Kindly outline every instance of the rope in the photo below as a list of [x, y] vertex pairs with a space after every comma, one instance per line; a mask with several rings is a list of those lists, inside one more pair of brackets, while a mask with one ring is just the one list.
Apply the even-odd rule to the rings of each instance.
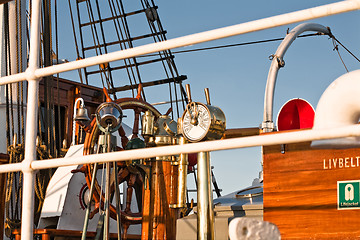
[[[333, 45], [334, 47], [333, 51], [336, 50], [341, 61], [345, 68], [347, 72], [349, 72], [340, 54], [338, 47], [338, 45], [339, 44], [344, 48], [347, 52], [359, 62], [360, 62], [360, 59], [358, 58], [347, 48], [337, 39], [336, 38], [332, 33], [330, 29], [331, 28], [328, 28], [329, 32], [329, 35], [332, 40]], [[338, 43], [337, 45], [336, 43]]]
[[[61, 135], [62, 131], [61, 122], [60, 100], [59, 80], [59, 73], [57, 73], [57, 112], [58, 116], [57, 120], [58, 126], [57, 153], [56, 157], [60, 156], [61, 154]], [[57, 0], [54, 1], [55, 7], [55, 31], [56, 51], [56, 63], [58, 63], [59, 59], [58, 55], [59, 51], [58, 32], [58, 23], [57, 4]], [[82, 78], [81, 81], [82, 83]]]
[[331, 33], [330, 37], [334, 40], [332, 41], [335, 41], [341, 46], [352, 56], [358, 61], [360, 62], [360, 59], [357, 57], [347, 48], [333, 35]]
[[[7, 177], [7, 181], [5, 197], [6, 219], [6, 226], [11, 230], [17, 227], [17, 225], [20, 221], [21, 201], [21, 195], [22, 189], [20, 184], [22, 179], [22, 173], [9, 173]], [[16, 163], [21, 162], [24, 156], [24, 150], [23, 145], [19, 144], [13, 144], [8, 147], [9, 159], [9, 163]], [[17, 176], [20, 176], [18, 181]]]
[[332, 39], [333, 47], [334, 45], [333, 51], [336, 51], [337, 52], [339, 57], [347, 72], [349, 72], [348, 69], [345, 64], [341, 56], [339, 51], [338, 46], [335, 41], [336, 40]]

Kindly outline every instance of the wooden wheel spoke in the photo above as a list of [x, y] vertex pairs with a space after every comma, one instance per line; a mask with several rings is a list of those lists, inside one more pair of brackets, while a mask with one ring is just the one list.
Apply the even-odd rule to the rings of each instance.
[[141, 110], [142, 109], [136, 108], [134, 111], [135, 116], [134, 117], [133, 131], [132, 132], [133, 134], [132, 139], [136, 138], [138, 137], [139, 129], [139, 122]]
[[128, 142], [129, 141], [127, 137], [126, 138], [126, 134], [122, 126], [120, 126], [120, 128], [118, 130], [119, 134], [121, 138], [121, 140], [122, 148], [125, 149]]

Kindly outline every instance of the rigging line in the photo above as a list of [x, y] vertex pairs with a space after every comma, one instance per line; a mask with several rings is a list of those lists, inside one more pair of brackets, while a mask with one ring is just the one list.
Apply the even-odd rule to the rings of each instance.
[[[168, 79], [170, 79], [168, 70], [171, 74], [172, 79], [176, 76], [174, 75], [179, 76], [173, 60], [168, 56], [172, 56], [170, 49], [156, 53], [159, 55], [165, 73]], [[162, 26], [158, 24], [158, 32], [156, 26], [152, 20], [147, 17], [148, 22], [150, 30], [153, 35], [153, 39], [155, 43], [156, 42], [166, 40], [166, 38], [165, 34], [161, 34], [161, 32], [163, 32]], [[179, 110], [177, 92], [176, 83], [174, 82], [175, 103], [176, 105], [177, 116], [180, 117]], [[145, 11], [145, 9], [144, 2], [148, 10], [152, 8], [155, 9], [155, 6], [150, 6], [149, 2], [145, 0], [146, 1], [141, 1], [141, 3]], [[169, 83], [170, 104], [172, 109], [173, 109], [173, 99], [171, 87], [171, 83]], [[153, 21], [159, 22], [160, 20], [158, 16], [155, 16], [158, 18]], [[172, 113], [172, 118], [174, 118], [174, 113], [172, 110], [171, 115]], [[160, 34], [156, 34], [159, 32]], [[166, 65], [165, 63], [166, 60]], [[175, 75], [174, 73], [175, 70]]]
[[[23, 61], [24, 59], [23, 55], [25, 55], [25, 59], [27, 59], [26, 48], [26, 41], [25, 44], [25, 51], [23, 48], [23, 31], [24, 31], [26, 35], [27, 27], [26, 28], [27, 18], [22, 15], [23, 11], [26, 12], [26, 9], [22, 10], [22, 5], [20, 2], [20, 8], [19, 12], [20, 18], [20, 54], [21, 58], [20, 63], [20, 71], [24, 71]], [[21, 143], [24, 144], [25, 142], [25, 122], [24, 117], [25, 119], [24, 108], [24, 82], [20, 82], [20, 86], [21, 96], [20, 100], [21, 116], [21, 134], [20, 132], [21, 138]], [[23, 20], [25, 23], [25, 29], [23, 30], [23, 26], [22, 24]]]
[[[79, 59], [84, 58], [85, 58], [85, 54], [83, 38], [82, 29], [80, 26], [81, 25], [79, 3], [77, 0], [76, 3], [77, 17], [79, 29], [80, 41], [82, 49], [82, 57]], [[86, 68], [83, 68], [84, 72], [84, 73], [86, 84], [90, 84], [88, 82], [88, 76]], [[69, 5], [71, 10], [71, 5], [70, 0], [69, 0]], [[74, 28], [73, 26], [73, 31], [75, 32]]]
[[[278, 38], [270, 39], [255, 41], [239, 43], [234, 44], [222, 45], [217, 46], [200, 48], [185, 50], [176, 51], [172, 51], [173, 54], [179, 54], [184, 53], [201, 51], [217, 49], [224, 48], [241, 46], [257, 44], [261, 43], [265, 43], [279, 41], [283, 40], [285, 38], [281, 37], [283, 38]], [[316, 36], [321, 36], [325, 34], [320, 33], [316, 33], [314, 34], [307, 34], [298, 36], [298, 38]], [[144, 55], [138, 56], [138, 58], [143, 57], [148, 57], [158, 55], [156, 54], [148, 54]]]
[[[6, 71], [6, 75], [10, 75], [11, 73], [10, 49], [9, 47], [10, 43], [9, 34], [9, 14], [8, 3], [6, 3], [4, 8], [5, 30], [5, 56], [6, 60], [7, 60], [5, 65]], [[13, 179], [15, 173], [8, 173], [7, 176], [7, 182], [6, 186], [7, 186], [5, 195], [6, 195], [5, 203], [6, 207], [6, 215], [7, 223], [9, 219], [14, 219], [13, 199], [12, 194]], [[11, 138], [9, 125], [10, 121], [9, 104], [10, 106], [9, 99], [9, 89], [11, 85], [12, 84], [8, 84], [6, 85], [6, 89], [7, 119], [8, 119], [6, 123], [8, 131], [7, 132], [8, 139], [7, 140], [7, 147], [9, 147], [11, 143]], [[9, 163], [12, 163], [13, 159], [12, 156], [13, 156], [11, 152], [10, 153], [10, 158]]]
[[100, 43], [98, 35], [96, 26], [93, 12], [90, 0], [86, 0], [87, 12], [88, 12], [89, 20], [91, 24], [90, 24], [93, 37], [95, 49], [96, 55], [99, 55], [98, 50], [100, 53], [100, 55], [102, 55], [102, 51], [100, 45]]
[[[23, 11], [22, 7], [22, 3], [20, 1], [19, 6], [19, 24], [20, 28], [19, 33], [20, 31], [20, 38], [19, 36], [20, 42], [20, 71], [24, 71], [23, 60], [24, 51], [23, 46], [23, 28], [22, 24], [23, 20], [26, 24], [26, 17], [24, 18], [22, 13], [27, 10], [25, 8]], [[24, 82], [20, 82], [20, 88], [21, 93], [20, 102], [20, 112], [21, 116], [18, 117], [21, 118], [21, 131], [19, 131], [21, 142], [23, 145], [25, 141], [25, 135], [24, 107]], [[26, 32], [26, 28], [25, 26], [25, 30]]]
[[[20, 63], [19, 59], [20, 55], [19, 43], [19, 39], [21, 39], [21, 31], [19, 36], [19, 22], [21, 25], [21, 19], [20, 8], [21, 4], [20, 1], [15, 1], [15, 15], [16, 13], [15, 22], [15, 29], [16, 33], [17, 33], [15, 37], [16, 51], [16, 70], [14, 70], [18, 73], [22, 71], [22, 69], [20, 69]], [[18, 135], [20, 139], [21, 131], [20, 123], [21, 125], [20, 118], [20, 83], [14, 84], [15, 87], [16, 85], [16, 105], [17, 119]]]
[[[7, 2], [4, 6], [4, 20], [5, 24], [4, 28], [5, 34], [5, 71], [6, 75], [9, 75], [8, 64], [7, 65], [9, 55], [8, 50], [9, 50], [7, 46], [9, 44], [8, 41], [9, 28], [8, 24], [8, 4]], [[10, 120], [9, 105], [9, 84], [7, 84], [6, 86], [5, 84], [6, 98], [6, 125], [7, 143], [7, 147], [11, 146], [10, 145], [10, 129], [9, 124]]]
[[[270, 39], [255, 41], [240, 43], [235, 44], [223, 45], [218, 46], [201, 48], [195, 49], [185, 50], [172, 52], [175, 54], [191, 52], [200, 51], [217, 49], [222, 48], [234, 47], [239, 46], [249, 45], [263, 43], [279, 41], [281, 41], [285, 38], [283, 36], [282, 38], [278, 38]], [[324, 34], [316, 33], [314, 34], [307, 34], [298, 36], [298, 38], [322, 35]]]
[[[42, 124], [41, 124], [44, 120], [42, 111], [38, 111], [38, 133], [39, 141], [38, 141], [40, 145], [43, 143], [42, 132]], [[41, 109], [41, 103], [39, 98], [38, 103], [38, 109]]]
[[338, 46], [333, 38], [332, 37], [332, 42], [334, 47], [333, 51], [335, 51], [336, 50], [341, 61], [345, 68], [347, 72], [349, 72], [348, 69], [345, 64], [342, 58], [338, 49]]
[[[165, 74], [168, 79], [170, 79], [168, 71], [166, 67], [166, 64], [169, 65], [168, 66], [173, 79], [174, 77], [174, 75], [170, 65], [168, 61], [163, 58], [163, 54], [165, 57], [165, 58], [169, 56], [168, 55], [166, 51], [156, 53], [159, 55]], [[160, 40], [161, 40], [159, 36], [156, 34], [155, 33], [157, 32], [155, 27], [153, 23], [148, 19], [148, 22], [151, 32], [154, 33], [153, 38], [154, 42], [157, 42], [157, 37], [159, 41]], [[171, 85], [169, 82], [169, 91], [170, 105], [173, 110], [173, 101], [171, 89]], [[171, 112], [172, 118], [173, 120], [174, 118], [173, 114], [174, 115], [173, 111]], [[177, 106], [177, 113], [179, 113], [178, 108]], [[164, 63], [164, 59], [167, 63]], [[176, 89], [175, 90], [176, 92]], [[179, 114], [178, 115], [179, 117]]]
[[[157, 11], [155, 7], [155, 4], [153, 0], [151, 0], [152, 6], [152, 8], [154, 8], [156, 12], [156, 16], [157, 18], [156, 22], [159, 30], [159, 32], [163, 32], [164, 30], [161, 23], [160, 17], [157, 13]], [[170, 62], [173, 68], [176, 73], [176, 76], [179, 76], [179, 74], [176, 66], [173, 60], [170, 59]], [[164, 34], [160, 34], [160, 41], [164, 41], [167, 40], [166, 35]], [[168, 50], [164, 51], [171, 56], [172, 56], [172, 51], [170, 49]], [[145, 1], [147, 7], [151, 7], [148, 1], [146, 0]], [[156, 33], [156, 29], [155, 24], [152, 24], [155, 31]]]
[[[11, 47], [9, 25], [9, 8], [8, 4], [6, 4], [5, 11], [5, 36], [5, 43], [7, 43], [5, 47], [7, 60], [6, 64], [7, 70], [6, 74], [10, 75], [12, 74], [12, 70], [11, 63], [12, 65], [11, 56]], [[9, 88], [9, 95], [7, 95], [9, 99], [10, 109], [10, 113], [9, 117], [10, 117], [9, 123], [11, 123], [11, 127], [8, 132], [11, 130], [11, 134], [9, 133], [9, 145], [11, 144], [12, 136], [14, 136], [13, 114], [13, 105], [12, 88], [12, 84], [8, 84]]]
[[[126, 49], [126, 41], [121, 42], [122, 38], [123, 40], [128, 39], [129, 42], [131, 40], [125, 36], [124, 38], [124, 34], [122, 28], [121, 30], [121, 25], [119, 19], [120, 18], [115, 18], [113, 19], [117, 35], [119, 41], [119, 45], [121, 50]], [[126, 70], [130, 84], [131, 85], [133, 85], [133, 80], [135, 85], [136, 83], [136, 77], [132, 66], [131, 59], [124, 59], [123, 61], [126, 68]], [[121, 10], [119, 7], [118, 1], [117, 3], [118, 9], [117, 11], [116, 6], [113, 0], [109, 0], [109, 4], [111, 8], [112, 16], [114, 17], [119, 15], [125, 17], [127, 17], [123, 14], [121, 14]], [[122, 25], [124, 29], [125, 33], [127, 33], [126, 32], [123, 19], [121, 19]], [[134, 98], [134, 89], [132, 89], [132, 94]], [[135, 61], [134, 64], [135, 66]]]
[[[58, 124], [57, 145], [56, 157], [60, 156], [61, 152], [61, 125], [60, 106], [60, 100], [59, 81], [59, 74], [58, 72], [56, 76], [57, 78], [57, 115], [58, 113], [57, 124]], [[58, 53], [59, 53], [58, 31], [58, 11], [57, 9], [58, 5], [57, 0], [54, 1], [55, 21], [55, 38], [56, 56], [56, 63], [58, 63], [59, 59]], [[82, 81], [81, 77], [80, 75], [81, 83]], [[56, 132], [55, 130], [55, 134], [56, 136]]]
[[[121, 19], [123, 23], [124, 29], [128, 39], [129, 39], [128, 43], [131, 49], [133, 47], [132, 40], [130, 34], [130, 32], [127, 20], [125, 13], [125, 8], [124, 8], [122, 0], [118, 0], [117, 3], [118, 7], [124, 15], [123, 19], [122, 17]], [[138, 81], [141, 85], [142, 83], [141, 77], [140, 73], [136, 59], [137, 58], [133, 58], [134, 63], [138, 78]], [[146, 100], [146, 98], [144, 88], [141, 89], [142, 95], [142, 97], [145, 102]]]
[[[102, 54], [102, 53], [96, 27], [92, 9], [91, 5], [90, 0], [86, 0], [87, 11], [88, 13], [90, 24], [91, 31], [93, 38], [95, 49], [94, 47], [96, 55], [99, 55], [98, 51], [99, 51], [101, 56]], [[105, 75], [100, 73], [100, 75], [102, 82], [103, 87], [105, 87], [104, 77], [108, 87], [109, 87], [109, 84], [106, 77], [107, 76], [102, 76]], [[100, 66], [99, 67], [101, 73], [102, 71], [102, 70]]]
[[[132, 39], [130, 35], [130, 31], [128, 26], [128, 22], [126, 17], [125, 8], [124, 8], [122, 0], [116, 0], [119, 10], [124, 17], [122, 18], [121, 19], [124, 29], [126, 36], [126, 37], [128, 40], [127, 42], [130, 48], [134, 47], [133, 46], [133, 44]], [[137, 58], [135, 57], [132, 58], [133, 63], [131, 65], [131, 61], [128, 62], [130, 62], [131, 70], [135, 84], [142, 84], [142, 80], [137, 61]], [[141, 88], [141, 90], [142, 98], [146, 101], [145, 91], [144, 88]], [[132, 89], [132, 91], [133, 93], [135, 89]], [[135, 67], [135, 71], [134, 73], [134, 69]], [[120, 5], [119, 3], [120, 1]]]
[[[74, 22], [72, 10], [70, 0], [68, 0], [69, 9], [71, 20], [72, 27], [74, 40], [76, 52], [77, 54], [77, 59], [78, 59], [82, 58], [80, 56], [79, 49], [77, 41], [77, 39], [76, 35]], [[83, 83], [82, 75], [81, 70], [82, 69], [78, 69], [79, 78], [81, 83]], [[57, 4], [56, 2], [55, 5]], [[57, 18], [56, 21], [57, 23]]]
[[[121, 4], [119, 4], [119, 0], [116, 0], [119, 10], [120, 14], [124, 17], [121, 19], [123, 26], [124, 30], [126, 34], [125, 39], [122, 33], [122, 36], [124, 40], [127, 39], [127, 43], [131, 49], [133, 46], [132, 41], [128, 27], [125, 10], [121, 1]], [[137, 80], [138, 78], [138, 82], [141, 83], [141, 77], [137, 61], [136, 57], [134, 57], [130, 59], [128, 59], [132, 76], [134, 81], [136, 85], [137, 84]], [[135, 89], [132, 89], [133, 96], [134, 94]], [[126, 46], [126, 42], [124, 42], [125, 47]], [[133, 63], [131, 63], [131, 59], [132, 59]], [[143, 96], [145, 96], [144, 94], [144, 90], [143, 92]], [[135, 67], [135, 71], [134, 73], [134, 69]], [[117, 21], [119, 21], [118, 18]]]
[[[54, 125], [52, 114], [53, 113], [52, 92], [52, 76], [47, 76], [49, 77], [44, 78], [44, 94], [45, 104], [46, 136], [46, 140], [49, 152], [52, 156], [54, 152], [53, 141], [53, 130], [52, 128]], [[48, 0], [44, 0], [42, 6], [43, 4], [43, 27], [42, 31], [43, 37], [43, 55], [44, 59], [43, 66], [50, 66], [52, 63], [52, 59], [51, 52], [52, 46], [51, 13], [51, 2]]]
[[[125, 40], [122, 44], [121, 40], [123, 39], [127, 39], [124, 37], [123, 30], [121, 29], [121, 25], [118, 17], [115, 20], [115, 16], [120, 15], [121, 15], [121, 11], [120, 9], [118, 10], [117, 11], [116, 6], [113, 0], [108, 0], [113, 19], [114, 24], [116, 32], [117, 37], [118, 37], [120, 49], [123, 50], [125, 47], [126, 49], [126, 44]], [[131, 85], [133, 85], [133, 80], [136, 85], [136, 79], [135, 74], [133, 70], [133, 67], [131, 67], [131, 59], [125, 59], [123, 60], [125, 67], [126, 65], [126, 70], [130, 84]], [[134, 89], [132, 89], [132, 94], [134, 98]], [[122, 23], [123, 25], [123, 20]], [[129, 70], [130, 67], [130, 72]], [[119, 10], [119, 14], [118, 12]], [[121, 38], [120, 36], [121, 34]]]
[[[123, 5], [122, 0], [120, 0], [120, 4], [119, 5], [119, 0], [116, 0], [119, 10], [123, 16], [121, 19], [126, 36], [125, 35], [124, 41], [127, 37], [128, 40], [127, 43], [131, 49], [133, 47], [132, 38], [131, 38], [127, 20], [125, 10]], [[133, 64], [131, 64], [130, 58], [129, 60], [131, 73], [133, 77], [135, 84], [137, 84], [137, 82], [142, 83], [141, 78], [141, 77], [137, 61], [135, 57], [132, 58]], [[142, 93], [144, 100], [145, 98], [144, 89], [142, 89]], [[124, 45], [126, 45], [126, 42], [124, 42]], [[132, 89], [132, 92], [134, 92], [134, 89]], [[134, 69], [135, 67], [135, 71], [134, 73]], [[136, 75], [135, 73], [136, 71]]]
[[336, 38], [335, 36], [331, 35], [331, 38], [339, 44], [352, 56], [358, 61], [360, 62], [360, 59], [358, 58], [347, 48], [337, 39]]
[[[20, 68], [23, 65], [21, 64], [22, 60], [18, 59], [22, 57], [20, 53], [20, 49], [19, 47], [22, 45], [21, 40], [22, 35], [21, 28], [21, 5], [20, 1], [16, 1], [15, 3], [16, 13], [15, 21], [16, 29], [16, 37], [15, 35], [16, 41], [16, 72], [18, 73], [22, 71], [24, 69]], [[19, 139], [23, 139], [21, 137], [21, 119], [20, 114], [21, 116], [20, 107], [20, 82], [19, 82], [15, 85], [16, 87], [17, 94], [16, 98], [17, 123], [18, 131], [17, 129]], [[20, 42], [20, 46], [19, 45]]]
[[[50, 85], [49, 83], [50, 89], [50, 94], [51, 98], [50, 103], [50, 121], [51, 119], [50, 133], [52, 137], [53, 142], [52, 142], [50, 151], [53, 153], [51, 155], [56, 157], [57, 155], [57, 151], [56, 140], [57, 136], [56, 134], [55, 113], [55, 108], [54, 89], [54, 85], [53, 87], [54, 81], [54, 77], [52, 76], [48, 79], [51, 80]], [[51, 18], [52, 14], [51, 11], [52, 9], [51, 0], [49, 0], [48, 3], [49, 7], [48, 8], [48, 13], [50, 17], [49, 28], [50, 34], [50, 51], [49, 55], [50, 61], [50, 65], [53, 65], [54, 56], [53, 53], [53, 43], [52, 26], [52, 22]], [[58, 51], [56, 54], [56, 58], [57, 60], [57, 55]]]
[[[100, 8], [98, 0], [95, 0], [99, 22], [101, 34], [103, 42], [104, 49], [105, 53], [108, 53], [107, 48], [107, 42], [106, 42], [104, 30], [103, 25], [103, 21], [101, 15]], [[114, 88], [113, 80], [111, 70], [110, 72], [111, 66], [110, 68], [110, 63], [107, 63], [108, 77], [109, 78], [108, 80], [111, 87]]]
[[[14, 137], [15, 134], [14, 129], [14, 116], [13, 95], [13, 90], [12, 85], [14, 84], [9, 84], [10, 94], [10, 117], [11, 127], [11, 131], [12, 135], [10, 136]], [[9, 54], [9, 64], [10, 66], [9, 69], [11, 75], [11, 54]], [[10, 53], [10, 42], [8, 42], [9, 44], [9, 48], [8, 53]], [[11, 143], [11, 138], [10, 141]]]
[[[122, 51], [123, 49], [123, 43], [125, 48], [126, 46], [126, 42], [121, 43], [121, 39], [125, 39], [121, 27], [120, 22], [118, 18], [114, 18], [113, 20], [116, 32], [119, 42], [119, 46]], [[131, 66], [131, 60], [129, 59], [125, 59], [123, 60], [125, 67], [126, 65], [126, 70], [130, 84], [131, 85], [133, 85], [132, 80], [136, 83], [135, 75], [132, 67]], [[108, 0], [111, 12], [113, 17], [114, 17], [121, 14], [117, 12], [116, 7], [113, 0]], [[132, 89], [132, 94], [134, 98], [134, 89]], [[130, 68], [131, 72], [130, 73], [129, 69]], [[129, 66], [131, 67], [128, 67], [129, 64]], [[120, 36], [121, 34], [121, 38]]]
[[[179, 74], [173, 58], [172, 59], [173, 55], [171, 50], [166, 50], [165, 52], [165, 56], [167, 56], [166, 60], [169, 66], [169, 68], [173, 76], [174, 76], [174, 71], [177, 78], [179, 75]], [[157, 22], [157, 25], [160, 32], [163, 32], [163, 30], [159, 16], [157, 16], [158, 18], [156, 22]], [[174, 86], [175, 96], [176, 100], [178, 100], [176, 83], [174, 81]], [[184, 97], [185, 95], [180, 94], [183, 106], [183, 111], [185, 108], [184, 101]], [[177, 113], [179, 117], [179, 108], [178, 101], [176, 101]], [[166, 40], [166, 36], [167, 35], [163, 34], [161, 35], [163, 40]], [[182, 86], [182, 82], [179, 82], [180, 88], [181, 90]], [[154, 4], [153, 1], [152, 3]], [[181, 94], [181, 91], [180, 92]]]

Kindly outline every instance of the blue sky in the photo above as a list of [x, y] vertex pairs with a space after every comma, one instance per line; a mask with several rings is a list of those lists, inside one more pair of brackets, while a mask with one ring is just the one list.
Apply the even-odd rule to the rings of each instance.
[[[270, 65], [269, 56], [275, 52], [280, 42], [269, 43], [192, 53], [177, 54], [175, 60], [181, 74], [187, 74], [192, 90], [194, 100], [204, 102], [203, 88], [209, 87], [213, 105], [217, 105], [225, 112], [228, 128], [257, 127], [262, 122], [263, 114], [263, 102], [266, 80]], [[164, 27], [168, 32], [167, 39], [189, 34], [245, 22], [335, 2], [337, 1], [290, 1], [282, 0], [267, 1], [263, 0], [257, 1], [188, 1], [172, 1], [162, 0], [157, 2], [159, 6], [159, 13]], [[322, 93], [332, 81], [346, 72], [337, 54], [333, 49], [332, 41], [325, 36], [298, 39], [294, 42], [285, 55], [285, 67], [280, 69], [275, 93], [274, 110], [274, 119], [283, 104], [291, 98], [303, 98], [310, 102], [315, 108]], [[218, 184], [223, 189], [223, 193], [229, 193], [250, 185], [253, 178], [257, 177], [260, 170], [261, 152], [260, 148], [243, 149], [217, 152], [212, 153], [212, 163]], [[360, 56], [360, 34], [358, 30], [360, 15], [359, 11], [310, 21], [330, 27], [336, 38], [352, 51], [355, 55]], [[261, 40], [275, 38], [284, 37], [288, 28], [293, 29], [297, 24], [267, 30], [216, 41], [196, 46], [210, 46]], [[340, 47], [340, 52], [349, 70], [355, 70], [359, 68], [360, 64]]]
[[[268, 57], [275, 52], [280, 42], [268, 43], [191, 53], [176, 54], [175, 61], [180, 74], [187, 75], [188, 79], [185, 83], [190, 83], [194, 101], [206, 102], [202, 89], [209, 87], [212, 104], [218, 106], [225, 112], [228, 128], [235, 128], [258, 127], [262, 121], [263, 115], [263, 101], [267, 74], [271, 63]], [[252, 1], [229, 0], [225, 1], [203, 0], [194, 1], [186, 0], [180, 1], [160, 0], [155, 2], [159, 7], [158, 12], [168, 39], [263, 18], [335, 2], [331, 1], [308, 0], [300, 1], [276, 0], [268, 1], [264, 0]], [[303, 98], [310, 102], [315, 108], [322, 93], [331, 82], [346, 72], [337, 54], [333, 49], [332, 41], [326, 36], [297, 39], [285, 54], [285, 67], [280, 69], [275, 93], [274, 110], [275, 119], [281, 106], [291, 98]], [[250, 148], [217, 152], [212, 153], [212, 163], [217, 181], [224, 194], [249, 186], [260, 170], [261, 152], [260, 148]], [[360, 56], [360, 36], [359, 27], [360, 13], [357, 11], [310, 21], [330, 27], [335, 36], [356, 55]], [[293, 24], [259, 32], [224, 39], [190, 47], [194, 48], [238, 43], [284, 37], [288, 28], [293, 29], [297, 24]], [[349, 70], [359, 69], [360, 64], [340, 47], [340, 52]], [[62, 55], [58, 54], [60, 58], [67, 58], [72, 61], [74, 57], [68, 54]], [[63, 31], [69, 31], [70, 26], [65, 24]], [[183, 50], [188, 48], [177, 49]]]

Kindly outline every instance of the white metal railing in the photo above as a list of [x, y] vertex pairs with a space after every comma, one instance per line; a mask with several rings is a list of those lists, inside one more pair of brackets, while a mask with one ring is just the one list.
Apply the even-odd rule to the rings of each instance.
[[145, 150], [133, 150], [129, 151], [86, 156], [79, 158], [56, 159], [41, 161], [36, 161], [36, 141], [38, 108], [37, 110], [39, 80], [43, 77], [62, 72], [74, 70], [107, 62], [114, 61], [160, 51], [214, 40], [271, 28], [346, 12], [360, 9], [360, 0], [348, 0], [299, 11], [258, 20], [177, 38], [165, 41], [124, 50], [76, 61], [43, 68], [39, 68], [40, 24], [40, 6], [41, 0], [32, 0], [30, 52], [28, 69], [23, 73], [16, 74], [0, 78], [0, 85], [28, 80], [28, 93], [25, 148], [25, 158], [22, 163], [4, 165], [0, 166], [0, 172], [22, 171], [24, 175], [23, 194], [22, 213], [21, 240], [31, 240], [33, 235], [34, 180], [34, 171], [39, 169], [86, 163], [103, 162], [118, 160], [124, 160], [174, 154], [227, 149], [296, 142], [353, 136], [360, 136], [360, 126], [351, 126], [327, 130], [309, 130], [298, 133], [282, 133], [274, 135], [267, 135], [208, 142], [190, 144], [183, 146], [172, 146], [155, 148], [151, 151]]
[[[183, 153], [189, 153], [215, 151], [259, 146], [265, 146], [281, 144], [287, 144], [299, 142], [314, 141], [318, 140], [360, 136], [360, 125], [357, 124], [339, 128], [311, 130], [306, 130], [273, 134], [269, 133], [258, 136], [245, 137], [204, 142], [194, 143], [183, 145], [176, 145], [159, 147], [148, 149], [138, 149], [116, 152], [89, 155], [78, 157], [56, 158], [48, 160], [35, 161], [30, 164], [30, 169], [36, 170], [52, 168], [93, 163], [100, 163], [131, 160], [161, 156], [175, 155]], [[0, 165], [0, 173], [8, 172], [21, 171], [29, 166], [24, 165], [21, 163], [16, 163], [14, 164]]]

